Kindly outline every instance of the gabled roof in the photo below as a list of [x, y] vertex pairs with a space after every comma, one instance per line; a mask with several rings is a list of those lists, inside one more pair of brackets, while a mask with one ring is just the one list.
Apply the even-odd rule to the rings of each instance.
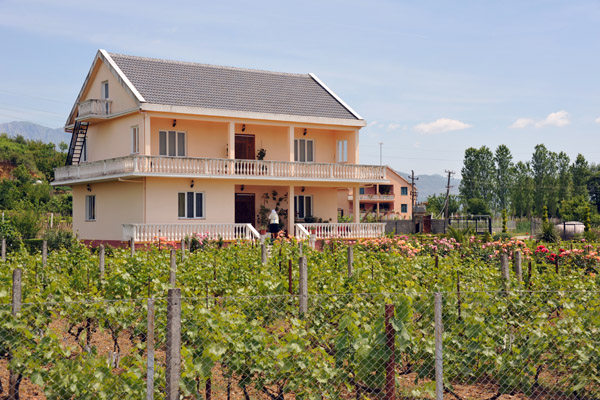
[[361, 120], [362, 118], [349, 107], [312, 74], [296, 74], [265, 71], [165, 60], [109, 53], [105, 53], [133, 86], [132, 91], [138, 92], [145, 102], [154, 104], [278, 114]]

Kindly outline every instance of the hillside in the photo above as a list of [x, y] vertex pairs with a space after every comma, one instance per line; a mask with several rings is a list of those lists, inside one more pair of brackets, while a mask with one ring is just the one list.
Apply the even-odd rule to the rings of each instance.
[[10, 137], [15, 137], [19, 135], [23, 136], [25, 139], [41, 141], [45, 143], [53, 143], [57, 145], [62, 142], [69, 143], [71, 134], [69, 133], [65, 133], [63, 128], [51, 128], [25, 121], [12, 121], [14, 122], [0, 123], [0, 133], [6, 133]]
[[[418, 201], [421, 202], [426, 200], [429, 195], [437, 194], [446, 192], [447, 176], [444, 176], [437, 174], [431, 175], [417, 175], [419, 179], [415, 183], [418, 190]], [[450, 194], [458, 194], [459, 192], [458, 188], [460, 183], [460, 179], [451, 179], [452, 188], [450, 190]], [[397, 171], [400, 175], [406, 178], [411, 175], [409, 173]]]

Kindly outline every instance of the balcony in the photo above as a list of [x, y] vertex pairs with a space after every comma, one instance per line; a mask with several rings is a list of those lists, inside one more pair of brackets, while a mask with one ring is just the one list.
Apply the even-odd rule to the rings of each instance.
[[386, 166], [325, 163], [310, 163], [279, 161], [247, 160], [153, 156], [145, 156], [135, 155], [63, 167], [55, 169], [55, 179], [52, 185], [64, 185], [94, 181], [104, 181], [113, 180], [124, 177], [141, 177], [145, 176], [162, 177], [235, 179], [246, 179], [270, 181], [286, 181], [348, 183], [363, 183], [386, 182]]
[[122, 224], [122, 237], [123, 241], [128, 241], [132, 239], [136, 242], [156, 242], [158, 239], [170, 241], [179, 241], [187, 237], [193, 237], [198, 233], [209, 239], [214, 240], [221, 239], [226, 241], [245, 240], [260, 240], [260, 234], [253, 228], [251, 224], [233, 224], [224, 223], [220, 224]]
[[107, 99], [89, 99], [78, 104], [78, 119], [85, 119], [101, 117], [105, 117], [109, 115], [111, 111], [111, 105], [112, 101]]
[[[360, 194], [359, 197], [359, 201], [394, 201], [395, 197], [394, 194]], [[348, 195], [348, 201], [353, 201], [353, 195], [352, 194]]]

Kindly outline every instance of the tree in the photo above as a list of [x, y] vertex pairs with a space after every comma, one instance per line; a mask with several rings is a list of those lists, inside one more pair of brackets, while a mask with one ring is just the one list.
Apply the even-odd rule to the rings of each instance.
[[510, 189], [513, 182], [513, 169], [512, 154], [506, 145], [500, 145], [496, 150], [494, 159], [496, 166], [495, 192], [496, 202], [495, 200], [496, 210], [505, 210], [509, 207], [510, 199]]
[[551, 215], [556, 215], [558, 208], [558, 199], [556, 187], [556, 165], [557, 155], [549, 151], [542, 143], [536, 146], [532, 157], [531, 166], [533, 172], [534, 194], [534, 210], [538, 215], [542, 214], [544, 206], [547, 206]]
[[563, 219], [567, 221], [577, 221], [581, 222], [586, 223], [586, 219], [591, 216], [593, 219], [597, 219], [596, 212], [590, 211], [590, 202], [583, 196], [575, 196], [568, 200], [564, 200], [561, 204], [560, 212]]
[[567, 154], [561, 151], [557, 156], [557, 164], [558, 186], [558, 193], [557, 195], [559, 203], [570, 198], [572, 189], [572, 177], [570, 165], [570, 159]]
[[588, 164], [585, 158], [582, 154], [578, 154], [574, 163], [571, 168], [572, 172], [573, 186], [573, 192], [574, 196], [583, 196], [587, 199], [589, 197], [588, 186], [588, 180], [590, 176], [590, 169]]
[[[437, 216], [443, 211], [446, 197], [445, 194], [440, 194], [436, 195], [432, 195], [428, 196], [427, 201], [427, 212], [436, 216]], [[451, 194], [449, 196], [449, 215], [453, 214], [458, 212], [460, 205], [459, 196]]]
[[489, 210], [493, 200], [494, 194], [494, 187], [490, 183], [495, 181], [495, 167], [494, 156], [491, 150], [487, 146], [483, 146], [479, 149], [471, 148], [466, 149], [461, 174], [462, 179], [459, 187], [460, 195], [465, 203], [468, 204], [470, 199], [479, 199], [483, 201], [485, 205], [485, 209]]
[[467, 210], [468, 214], [475, 215], [489, 215], [490, 211], [487, 204], [484, 199], [478, 198], [470, 198], [467, 203]]
[[519, 161], [514, 167], [513, 170], [514, 184], [511, 191], [512, 208], [514, 213], [517, 217], [530, 216], [533, 209], [533, 180], [531, 167], [529, 162], [523, 162]]

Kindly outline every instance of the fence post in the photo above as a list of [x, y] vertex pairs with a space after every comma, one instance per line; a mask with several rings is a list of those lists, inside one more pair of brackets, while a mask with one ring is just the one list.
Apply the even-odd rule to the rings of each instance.
[[517, 279], [518, 283], [522, 281], [522, 263], [521, 252], [517, 249], [514, 253], [514, 262], [515, 272]]
[[299, 242], [299, 256], [302, 257], [303, 255], [303, 242]]
[[443, 333], [442, 310], [442, 294], [438, 292], [434, 296], [434, 312], [435, 334], [435, 373], [436, 395], [436, 400], [443, 400], [444, 387], [443, 376]]
[[386, 345], [390, 353], [389, 359], [386, 362], [385, 392], [384, 399], [387, 400], [395, 400], [396, 398], [395, 394], [396, 390], [395, 385], [395, 330], [392, 325], [391, 321], [394, 317], [394, 304], [385, 304], [385, 323]]
[[353, 267], [354, 257], [353, 246], [349, 245], [351, 246], [348, 246], [347, 255], [347, 264], [348, 274], [348, 278], [351, 278], [353, 274]]
[[1, 252], [1, 258], [4, 263], [6, 260], [6, 239], [4, 238], [2, 239]]
[[316, 235], [312, 234], [310, 234], [309, 239], [309, 246], [313, 249], [317, 248], [316, 247]]
[[289, 294], [292, 295], [293, 293], [293, 286], [292, 263], [293, 263], [291, 259], [289, 260], [288, 261], [288, 282]]
[[305, 256], [299, 258], [299, 311], [301, 315], [307, 313], [307, 300], [308, 295], [307, 290], [307, 281], [308, 283], [307, 274], [307, 260]]
[[130, 246], [131, 256], [134, 256], [135, 254], [135, 238], [132, 236], [130, 240]]
[[102, 243], [99, 247], [99, 269], [100, 281], [104, 281], [105, 267], [105, 248], [103, 244]]
[[181, 361], [181, 289], [177, 288], [168, 289], [167, 306], [167, 326], [166, 349], [166, 386], [165, 384], [166, 393], [165, 400], [180, 400], [179, 388]]
[[182, 261], [185, 260], [186, 256], [186, 242], [184, 237], [182, 240], [181, 238], [181, 259]]
[[176, 251], [177, 250], [173, 249], [170, 252], [170, 262], [169, 281], [170, 287], [175, 287], [176, 285], [176, 273], [177, 269], [176, 260]]
[[45, 267], [47, 264], [47, 240], [43, 240], [42, 245], [42, 265]]
[[503, 279], [508, 283], [510, 276], [508, 264], [508, 256], [506, 253], [502, 253], [504, 254], [501, 254], [501, 274]]
[[154, 400], [154, 356], [155, 358], [154, 349], [154, 329], [155, 325], [154, 316], [154, 298], [148, 298], [147, 323], [147, 334], [146, 338], [147, 346], [147, 381], [146, 400]]
[[[22, 270], [18, 268], [13, 271], [12, 303], [12, 315], [15, 316], [20, 312], [22, 303]], [[15, 371], [10, 370], [9, 379], [9, 390], [8, 399], [20, 400], [19, 389], [22, 377], [21, 375], [14, 372]], [[13, 355], [9, 353], [9, 362]]]
[[262, 265], [266, 265], [268, 261], [268, 257], [267, 253], [266, 244], [263, 242], [261, 245], [261, 261]]

